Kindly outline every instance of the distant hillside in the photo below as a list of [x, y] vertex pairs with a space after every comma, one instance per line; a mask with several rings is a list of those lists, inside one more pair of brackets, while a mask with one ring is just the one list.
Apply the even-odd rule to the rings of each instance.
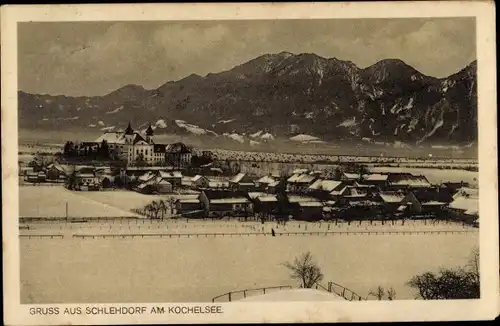
[[209, 136], [224, 135], [236, 141], [249, 141], [252, 135], [266, 135], [265, 139], [252, 137], [254, 142], [305, 135], [318, 141], [364, 140], [370, 142], [392, 142], [396, 140], [408, 143], [442, 142], [451, 143], [468, 143], [477, 141], [477, 90], [475, 61], [451, 76], [440, 79], [424, 75], [400, 60], [388, 58], [362, 70], [351, 62], [334, 58], [328, 59], [312, 54], [294, 54], [284, 52], [277, 54], [266, 54], [227, 71], [200, 76], [194, 74], [175, 82], [168, 82], [153, 91], [136, 85], [127, 85], [105, 96], [85, 97], [52, 96], [19, 92], [19, 124], [21, 128], [53, 129], [68, 130], [79, 127], [97, 131], [123, 128], [130, 121], [138, 128], [143, 128], [151, 121], [164, 133], [205, 135]]

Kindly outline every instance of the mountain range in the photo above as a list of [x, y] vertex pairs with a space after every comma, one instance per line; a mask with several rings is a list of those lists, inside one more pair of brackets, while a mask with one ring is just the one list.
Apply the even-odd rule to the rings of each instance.
[[145, 128], [150, 122], [162, 133], [187, 133], [210, 136], [226, 135], [237, 141], [247, 138], [266, 140], [280, 137], [326, 141], [359, 140], [374, 142], [387, 142], [398, 141], [417, 144], [429, 142], [468, 143], [477, 141], [477, 103], [476, 60], [454, 74], [445, 78], [426, 76], [399, 59], [385, 59], [363, 69], [351, 62], [307, 53], [302, 54], [282, 53], [263, 55], [226, 71], [201, 76], [194, 74], [177, 81], [170, 81], [155, 89], [146, 89], [137, 85], [127, 85], [104, 96], [92, 96], [72, 97], [60, 95], [34, 94], [18, 91], [19, 127], [34, 129], [61, 129], [82, 128], [102, 132], [124, 128], [130, 120], [136, 128]]

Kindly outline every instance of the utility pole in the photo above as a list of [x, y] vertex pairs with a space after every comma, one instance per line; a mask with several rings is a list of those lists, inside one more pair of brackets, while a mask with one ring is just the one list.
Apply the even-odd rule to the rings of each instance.
[[66, 212], [66, 222], [68, 222], [68, 203], [66, 200], [66, 206], [65, 204]]

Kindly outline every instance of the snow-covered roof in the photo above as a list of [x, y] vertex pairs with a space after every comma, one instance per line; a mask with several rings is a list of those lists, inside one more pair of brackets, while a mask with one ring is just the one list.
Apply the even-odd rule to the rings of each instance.
[[234, 183], [238, 183], [244, 178], [246, 174], [244, 173], [238, 173], [237, 175], [233, 177], [230, 181]]
[[315, 176], [306, 174], [302, 175], [295, 181], [298, 183], [307, 183], [311, 182], [315, 180]]
[[331, 192], [330, 191], [330, 195], [335, 196], [339, 196], [344, 194], [348, 188], [347, 187], [347, 186], [339, 190], [335, 190]]
[[387, 203], [399, 203], [405, 198], [405, 194], [396, 192], [380, 192], [380, 194], [379, 194], [383, 201]]
[[270, 291], [265, 294], [250, 296], [238, 301], [251, 302], [300, 302], [323, 301], [345, 301], [345, 299], [338, 295], [330, 292], [313, 289], [293, 289], [289, 290]]
[[378, 173], [374, 174], [370, 174], [365, 177], [365, 180], [368, 181], [386, 181], [388, 179], [388, 175], [384, 174], [381, 174]]
[[267, 185], [270, 187], [275, 187], [279, 185], [279, 181], [276, 181]]
[[293, 174], [304, 174], [309, 172], [309, 170], [304, 168], [297, 168], [299, 169], [295, 169], [292, 173]]
[[200, 203], [200, 200], [196, 198], [197, 199], [179, 199], [178, 202], [182, 204], [183, 203], [187, 204], [190, 203]]
[[289, 196], [288, 197], [288, 201], [291, 203], [308, 202], [315, 202], [319, 201], [317, 199], [313, 197], [309, 197], [296, 195], [291, 195]]
[[267, 195], [265, 196], [261, 196], [257, 198], [258, 201], [265, 202], [277, 202], [278, 200], [276, 196], [274, 195]]
[[241, 197], [237, 197], [235, 198], [226, 198], [214, 199], [210, 200], [210, 203], [213, 204], [232, 204], [249, 203], [249, 201], [247, 198]]
[[307, 202], [299, 202], [298, 205], [302, 207], [321, 207], [324, 205], [320, 202], [314, 202], [311, 201]]
[[465, 212], [465, 214], [472, 215], [476, 215], [478, 214], [479, 206], [479, 202], [478, 198], [472, 197], [466, 198], [468, 197], [459, 197], [454, 200], [454, 201], [450, 203], [449, 207], [453, 209], [461, 210]]
[[267, 175], [265, 176], [264, 176], [257, 180], [258, 183], [270, 184], [276, 181], [272, 176]]
[[396, 178], [392, 180], [390, 180], [390, 184], [393, 185], [401, 186], [420, 187], [428, 187], [432, 185], [430, 183], [425, 176], [420, 176], [406, 175], [398, 178]]
[[292, 183], [296, 182], [302, 175], [303, 174], [294, 174], [286, 180], [288, 181], [286, 182]]
[[312, 185], [308, 187], [308, 189], [313, 190], [325, 190], [323, 191], [331, 192], [341, 185], [342, 185], [342, 181], [329, 180], [325, 180], [317, 179]]
[[191, 179], [192, 182], [195, 182], [203, 178], [203, 176], [201, 175], [197, 175], [192, 178]]
[[343, 175], [346, 179], [351, 180], [355, 180], [360, 178], [360, 174], [354, 173], [348, 173], [344, 172]]
[[178, 171], [167, 172], [165, 171], [159, 171], [159, 175], [163, 178], [182, 178], [182, 173]]
[[455, 200], [455, 198], [464, 197], [477, 197], [479, 196], [479, 192], [477, 188], [461, 187], [453, 197]]
[[248, 192], [248, 196], [252, 199], [253, 199], [260, 197], [268, 195], [266, 194], [268, 193], [260, 192]]
[[427, 202], [423, 202], [422, 205], [429, 206], [441, 206], [446, 205], [446, 203], [437, 201], [431, 201]]

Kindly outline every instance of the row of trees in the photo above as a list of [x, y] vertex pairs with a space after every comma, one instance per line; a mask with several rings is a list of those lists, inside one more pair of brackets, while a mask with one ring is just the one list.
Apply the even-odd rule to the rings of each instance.
[[74, 143], [71, 141], [67, 141], [64, 146], [63, 151], [63, 158], [72, 158], [83, 157], [91, 159], [100, 160], [119, 160], [119, 154], [117, 149], [111, 150], [109, 145], [106, 140], [102, 140], [101, 144], [94, 145]]
[[167, 200], [163, 200], [153, 201], [140, 209], [134, 209], [133, 212], [147, 217], [153, 219], [163, 219], [174, 214], [174, 198], [170, 198]]
[[[428, 272], [412, 277], [407, 284], [418, 292], [418, 296], [425, 300], [454, 299], [475, 299], [480, 297], [479, 251], [477, 247], [473, 250], [468, 263], [466, 266], [453, 269], [442, 269], [437, 273]], [[301, 288], [311, 288], [323, 280], [324, 276], [318, 264], [314, 261], [310, 252], [295, 258], [293, 262], [286, 262], [281, 264], [290, 271], [290, 277], [299, 283]], [[379, 286], [376, 290], [369, 292], [367, 296], [373, 296], [380, 300], [386, 299], [390, 300], [394, 300], [396, 296], [396, 292], [392, 287], [386, 291], [383, 287]]]

